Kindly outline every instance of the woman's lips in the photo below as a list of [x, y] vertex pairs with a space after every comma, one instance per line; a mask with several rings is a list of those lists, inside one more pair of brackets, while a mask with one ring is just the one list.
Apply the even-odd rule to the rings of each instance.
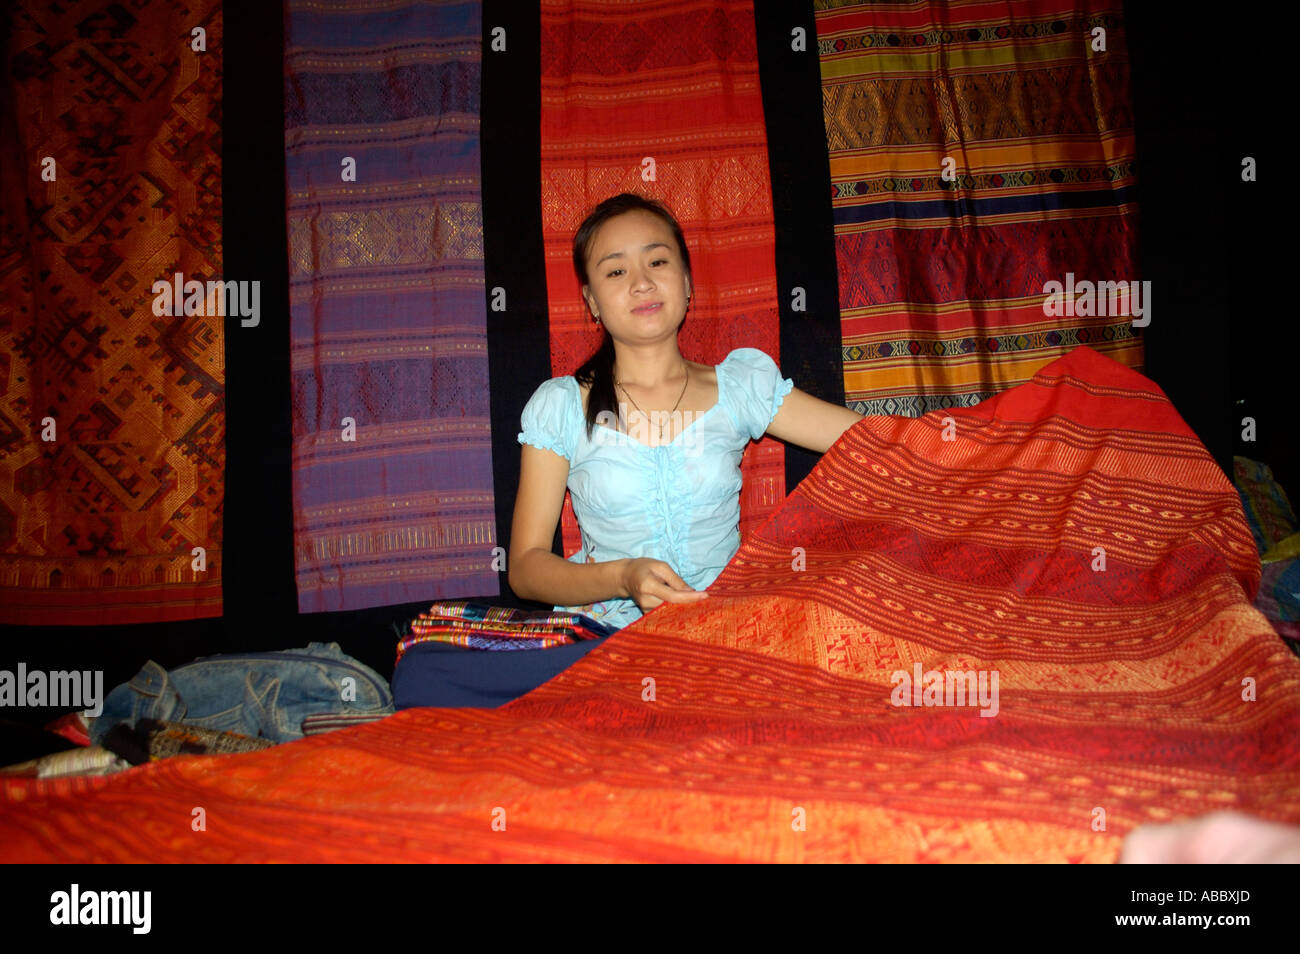
[[653, 303], [635, 307], [631, 310], [633, 314], [647, 314], [657, 310], [662, 307], [662, 303]]

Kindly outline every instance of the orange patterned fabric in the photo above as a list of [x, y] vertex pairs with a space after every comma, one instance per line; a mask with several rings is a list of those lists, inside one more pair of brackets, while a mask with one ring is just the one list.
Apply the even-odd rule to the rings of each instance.
[[[543, 0], [541, 7], [541, 191], [553, 376], [571, 375], [601, 343], [602, 335], [584, 306], [572, 263], [572, 241], [585, 215], [600, 201], [623, 191], [635, 192], [664, 201], [682, 225], [691, 256], [694, 296], [678, 338], [685, 358], [714, 366], [737, 347], [758, 347], [780, 364], [779, 316], [776, 304], [775, 233], [753, 9], [749, 0], [670, 0], [645, 6], [612, 0]], [[783, 444], [767, 437], [747, 449], [742, 460], [741, 539], [770, 514], [785, 496]], [[581, 541], [571, 502], [566, 493], [561, 525], [566, 557], [578, 552]]]
[[[87, 625], [149, 622], [221, 616], [222, 514], [225, 478], [224, 333], [221, 294], [210, 294], [201, 314], [155, 315], [153, 283], [222, 280], [221, 117], [222, 8], [218, 0], [56, 4], [26, 0], [14, 5], [7, 47], [8, 74], [0, 95], [0, 623]], [[207, 49], [195, 51], [193, 30], [202, 27]]]
[[[1029, 382], [975, 407], [912, 418], [866, 418], [850, 429], [737, 555], [701, 603], [659, 607], [617, 634], [555, 680], [500, 710], [414, 709], [372, 724], [245, 755], [170, 759], [103, 779], [3, 782], [0, 855], [2, 861], [947, 861], [1110, 862], [1133, 827], [1228, 808], [1275, 821], [1300, 823], [1300, 664], [1250, 603], [1260, 566], [1233, 487], [1153, 383], [1110, 359], [1082, 347], [1045, 367]], [[897, 672], [998, 672], [997, 707], [895, 704]], [[205, 811], [206, 831], [193, 831], [194, 808]]]

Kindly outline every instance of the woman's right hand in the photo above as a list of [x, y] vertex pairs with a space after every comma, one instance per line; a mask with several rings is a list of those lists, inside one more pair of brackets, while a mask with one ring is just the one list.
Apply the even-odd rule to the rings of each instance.
[[688, 586], [668, 563], [650, 558], [634, 558], [628, 560], [623, 569], [621, 578], [626, 597], [633, 600], [644, 613], [664, 602], [675, 603], [697, 602], [708, 597], [707, 591], [697, 591]]

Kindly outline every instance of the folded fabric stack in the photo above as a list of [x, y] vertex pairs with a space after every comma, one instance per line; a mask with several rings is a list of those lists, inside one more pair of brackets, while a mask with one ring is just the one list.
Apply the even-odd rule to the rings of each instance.
[[1262, 567], [1261, 580], [1254, 604], [1269, 620], [1295, 653], [1300, 656], [1300, 528], [1292, 505], [1285, 491], [1266, 464], [1237, 455], [1234, 459], [1234, 483], [1242, 502], [1244, 514], [1259, 551]]
[[1261, 554], [1275, 549], [1290, 537], [1297, 536], [1297, 522], [1294, 510], [1284, 489], [1277, 481], [1267, 464], [1238, 455], [1234, 457], [1234, 483], [1241, 499], [1246, 520]]
[[532, 611], [492, 605], [487, 603], [463, 600], [437, 602], [409, 623], [408, 634], [398, 642], [397, 661], [412, 647], [427, 642], [441, 642], [479, 650], [514, 650], [543, 649], [611, 635], [618, 630], [586, 615], [542, 610]]

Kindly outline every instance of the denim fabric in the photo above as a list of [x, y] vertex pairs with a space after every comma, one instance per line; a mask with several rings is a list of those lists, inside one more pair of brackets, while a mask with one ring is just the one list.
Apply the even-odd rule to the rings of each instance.
[[282, 742], [304, 737], [300, 726], [305, 716], [322, 713], [394, 713], [393, 697], [387, 682], [370, 668], [344, 654], [338, 644], [314, 642], [304, 649], [204, 657], [168, 672], [151, 659], [134, 678], [112, 690], [105, 700], [102, 715], [92, 721], [89, 730], [92, 744], [99, 745], [111, 727], [122, 722], [133, 728], [137, 720], [148, 718], [225, 731]]

